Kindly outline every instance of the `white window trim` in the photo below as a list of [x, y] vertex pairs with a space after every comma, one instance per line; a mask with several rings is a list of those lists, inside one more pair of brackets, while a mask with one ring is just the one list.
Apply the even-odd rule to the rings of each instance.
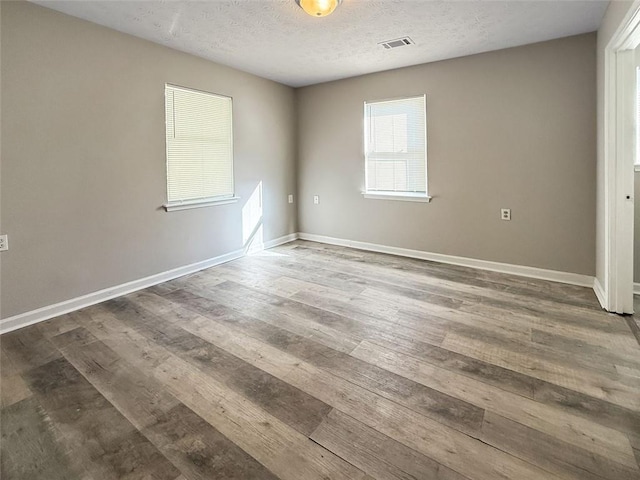
[[199, 199], [184, 201], [169, 202], [164, 204], [163, 206], [167, 212], [198, 208], [236, 203], [241, 197], [234, 196], [232, 197]]
[[[427, 130], [428, 120], [426, 108], [426, 94], [412, 96], [391, 98], [368, 103], [381, 103], [392, 102], [405, 99], [423, 97], [425, 104], [425, 129], [424, 133], [425, 141], [425, 188], [426, 192], [420, 193], [405, 192], [366, 190], [367, 184], [368, 164], [366, 155], [367, 145], [367, 139], [365, 134], [364, 152], [365, 162], [365, 191], [362, 193], [364, 198], [369, 199], [407, 201], [429, 203], [432, 198], [429, 194], [428, 163], [428, 141]], [[363, 123], [366, 123], [366, 115], [367, 101], [365, 101], [363, 107]], [[365, 133], [366, 131], [366, 125], [363, 125]]]
[[432, 200], [432, 197], [426, 194], [422, 193], [400, 192], [371, 191], [366, 191], [361, 193], [365, 199], [387, 200], [391, 200], [415, 202], [428, 203]]

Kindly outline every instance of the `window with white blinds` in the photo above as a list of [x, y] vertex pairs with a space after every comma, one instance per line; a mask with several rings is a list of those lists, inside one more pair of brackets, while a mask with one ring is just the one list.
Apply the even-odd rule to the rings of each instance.
[[422, 96], [376, 102], [365, 102], [365, 161], [366, 193], [377, 193], [399, 195], [427, 196], [426, 117], [426, 96]]
[[205, 203], [234, 198], [233, 165], [232, 98], [169, 85], [165, 85], [167, 167], [167, 188], [168, 200], [167, 207], [178, 205]]

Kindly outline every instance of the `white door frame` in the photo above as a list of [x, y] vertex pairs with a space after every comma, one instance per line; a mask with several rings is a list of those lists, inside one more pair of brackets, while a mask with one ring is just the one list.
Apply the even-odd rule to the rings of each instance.
[[634, 211], [633, 206], [635, 139], [635, 67], [634, 50], [640, 43], [640, 0], [636, 0], [632, 9], [605, 49], [604, 123], [605, 217], [605, 270], [603, 307], [612, 313], [633, 313], [633, 227]]

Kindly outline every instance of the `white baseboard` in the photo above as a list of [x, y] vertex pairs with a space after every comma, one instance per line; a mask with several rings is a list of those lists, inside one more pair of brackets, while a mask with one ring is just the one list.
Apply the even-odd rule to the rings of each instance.
[[299, 238], [299, 233], [293, 233], [270, 241], [264, 242], [263, 246], [265, 250], [266, 249], [272, 248], [295, 240]]
[[598, 300], [600, 304], [603, 309], [608, 310], [607, 297], [603, 288], [598, 278], [594, 278], [593, 289]]
[[633, 287], [633, 291], [634, 295], [640, 295], [640, 283], [634, 283]]
[[288, 235], [272, 240], [264, 242], [258, 239], [253, 239], [245, 248], [244, 252], [249, 255], [267, 249], [293, 241], [299, 238], [297, 233], [293, 233]]
[[[161, 283], [239, 258], [245, 255], [245, 250], [242, 249], [199, 262], [160, 273], [112, 287], [101, 290], [68, 300], [0, 320], [0, 334], [5, 333], [43, 321], [93, 305]], [[297, 239], [298, 235], [294, 233], [264, 243], [264, 248], [271, 248]]]
[[358, 249], [438, 262], [448, 264], [463, 266], [538, 279], [553, 281], [568, 284], [594, 288], [594, 277], [586, 275], [544, 269], [475, 259], [428, 252], [356, 241], [342, 239], [306, 233], [298, 233], [300, 239], [354, 248]]
[[[603, 308], [605, 296], [600, 283], [593, 277], [585, 275], [468, 258], [388, 246], [305, 233], [295, 233], [265, 242], [261, 247], [268, 249], [300, 238], [306, 240], [413, 258], [469, 267], [580, 286], [593, 288]], [[241, 249], [203, 261], [157, 274], [51, 305], [0, 320], [0, 334], [5, 333], [96, 304], [117, 297], [230, 261], [244, 256], [247, 252]], [[640, 284], [634, 284], [634, 293], [640, 293]]]

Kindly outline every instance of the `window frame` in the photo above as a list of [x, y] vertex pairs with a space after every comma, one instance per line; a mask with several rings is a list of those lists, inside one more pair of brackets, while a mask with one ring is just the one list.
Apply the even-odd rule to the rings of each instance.
[[[430, 202], [432, 198], [429, 194], [428, 177], [428, 164], [427, 111], [426, 94], [415, 95], [391, 98], [373, 101], [364, 101], [363, 106], [363, 154], [365, 166], [364, 173], [364, 191], [361, 192], [364, 198], [369, 199], [390, 200], [394, 200], [416, 202]], [[424, 155], [425, 177], [425, 192], [399, 191], [369, 190], [368, 187], [369, 160], [368, 153], [368, 144], [370, 135], [367, 111], [367, 106], [375, 104], [390, 103], [406, 100], [416, 99], [417, 98], [422, 98], [424, 103]]]
[[[235, 159], [233, 117], [233, 97], [216, 93], [169, 83], [165, 83], [164, 93], [165, 117], [165, 160], [166, 202], [162, 205], [167, 212], [235, 203], [240, 199], [235, 193]], [[166, 112], [167, 98], [167, 89], [180, 90], [190, 93], [195, 93], [219, 98], [229, 100], [230, 106], [230, 162], [232, 194], [207, 197], [194, 198], [181, 200], [169, 200], [169, 143], [167, 139], [167, 132], [168, 124]]]

